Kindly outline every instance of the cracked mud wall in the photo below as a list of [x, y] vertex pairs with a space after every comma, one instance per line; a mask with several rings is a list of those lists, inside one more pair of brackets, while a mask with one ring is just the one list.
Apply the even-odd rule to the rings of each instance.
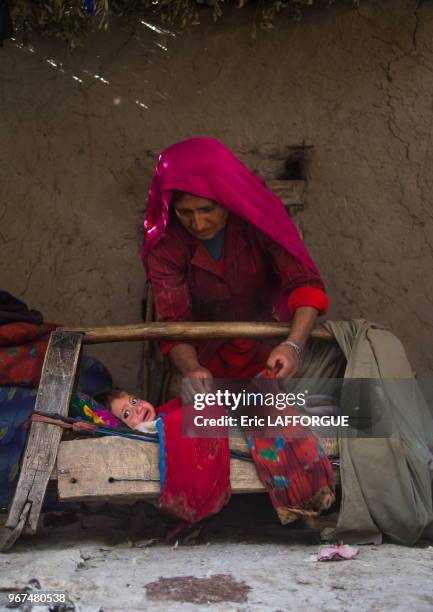
[[[209, 22], [183, 36], [158, 33], [141, 23], [135, 35], [116, 25], [109, 36], [100, 33], [71, 54], [62, 43], [34, 37], [27, 48], [9, 40], [0, 54], [0, 189], [0, 285], [44, 312], [46, 319], [67, 324], [103, 325], [140, 322], [144, 275], [139, 258], [144, 202], [157, 151], [176, 140], [197, 135], [212, 135], [221, 139], [247, 162], [270, 174], [268, 159], [293, 144], [314, 145], [303, 223], [306, 241], [327, 283], [332, 303], [329, 318], [363, 317], [387, 324], [404, 342], [415, 370], [421, 375], [433, 374], [433, 208], [432, 203], [433, 5], [405, 0], [363, 1], [357, 10], [348, 2], [306, 12], [300, 24], [281, 17], [272, 32], [250, 39], [252, 10], [230, 11], [215, 26]], [[137, 343], [93, 348], [111, 368], [118, 383], [136, 391], [140, 389], [141, 346]]]

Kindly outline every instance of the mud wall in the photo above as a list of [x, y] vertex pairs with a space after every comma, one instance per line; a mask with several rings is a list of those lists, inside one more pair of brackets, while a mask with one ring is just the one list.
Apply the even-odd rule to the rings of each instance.
[[[332, 303], [329, 318], [364, 317], [385, 323], [405, 342], [415, 370], [421, 375], [433, 373], [433, 228], [432, 185], [433, 6], [409, 0], [364, 1], [357, 10], [349, 2], [307, 11], [301, 24], [280, 17], [273, 31], [251, 39], [252, 10], [226, 11], [223, 19], [214, 26], [203, 11], [204, 25], [185, 35], [157, 32], [144, 20], [133, 34], [120, 23], [107, 35], [100, 33], [71, 53], [62, 43], [34, 37], [26, 47], [10, 40], [0, 54], [0, 182], [0, 285], [45, 313], [45, 319], [69, 324], [116, 324], [140, 322], [144, 277], [139, 257], [145, 196], [157, 151], [176, 140], [197, 135], [214, 135], [266, 174], [268, 159], [295, 144], [313, 145], [303, 223], [307, 243], [326, 280]], [[137, 391], [140, 387], [141, 345], [137, 344], [99, 346], [96, 351], [112, 369], [117, 382]]]

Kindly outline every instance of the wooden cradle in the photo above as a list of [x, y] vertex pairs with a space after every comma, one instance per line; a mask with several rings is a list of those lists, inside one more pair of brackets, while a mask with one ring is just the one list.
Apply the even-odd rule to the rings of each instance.
[[[63, 501], [131, 501], [157, 497], [159, 492], [159, 475], [158, 444], [116, 437], [61, 441], [63, 430], [55, 425], [39, 422], [32, 422], [23, 458], [17, 487], [0, 540], [0, 550], [8, 550], [23, 531], [27, 533], [36, 533], [45, 492], [50, 479], [57, 479], [59, 499]], [[152, 323], [100, 328], [59, 329], [52, 332], [44, 363], [35, 409], [67, 416], [70, 401], [79, 369], [82, 345], [111, 342], [150, 340], [246, 337], [252, 338], [287, 337], [291, 327], [285, 323]], [[249, 493], [265, 491], [258, 477], [253, 463], [231, 458], [231, 481], [233, 493]], [[322, 444], [338, 472], [337, 440], [321, 439]], [[333, 341], [333, 337], [321, 327], [312, 331], [312, 337], [325, 341]], [[233, 439], [230, 444], [233, 449], [247, 451], [244, 440]]]

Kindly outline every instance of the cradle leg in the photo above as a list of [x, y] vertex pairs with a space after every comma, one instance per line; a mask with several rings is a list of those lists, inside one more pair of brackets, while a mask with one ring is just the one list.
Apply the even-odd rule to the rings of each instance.
[[[25, 527], [26, 533], [35, 533], [49, 479], [55, 463], [59, 445], [63, 430], [55, 425], [34, 421], [31, 425], [18, 482], [5, 527], [13, 533], [5, 534], [6, 546], [11, 546]], [[58, 330], [52, 332], [44, 362], [41, 379], [34, 409], [67, 415], [71, 396], [78, 367], [83, 336], [81, 333]]]
[[13, 546], [15, 542], [21, 534], [24, 528], [31, 507], [31, 503], [27, 502], [21, 514], [18, 522], [15, 528], [11, 529], [5, 526], [4, 526], [0, 532], [0, 552], [6, 552]]

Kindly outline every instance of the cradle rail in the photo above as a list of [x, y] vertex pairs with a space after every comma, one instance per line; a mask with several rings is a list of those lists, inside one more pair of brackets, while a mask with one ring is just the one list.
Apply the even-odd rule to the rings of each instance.
[[[82, 439], [61, 442], [57, 463], [57, 473], [59, 497], [62, 501], [133, 501], [149, 498], [157, 498], [160, 489], [159, 450], [157, 443], [143, 442], [117, 437], [105, 437], [91, 440]], [[265, 490], [257, 475], [254, 463], [231, 459], [231, 484], [233, 493], [247, 493], [260, 492]]]
[[[270, 338], [287, 337], [290, 332], [291, 326], [286, 323], [268, 322], [154, 322], [142, 324], [88, 328], [84, 327], [64, 328], [64, 331], [83, 333], [83, 344], [91, 344], [124, 341], [153, 340], [187, 340], [217, 338]], [[334, 339], [331, 333], [319, 326], [312, 330], [310, 337], [326, 341], [333, 341]]]
[[[246, 337], [253, 338], [286, 337], [290, 331], [290, 326], [284, 323], [246, 323], [212, 322], [196, 323], [184, 322], [182, 323], [150, 323], [134, 325], [90, 328], [86, 327], [63, 328], [52, 332], [45, 358], [35, 406], [35, 410], [39, 410], [67, 415], [71, 396], [79, 369], [82, 344], [159, 339], [235, 338]], [[32, 422], [22, 462], [18, 483], [5, 525], [0, 533], [0, 551], [9, 550], [22, 532], [35, 534], [48, 482], [57, 459], [62, 432], [60, 428], [52, 424]], [[318, 327], [312, 331], [311, 337], [332, 342], [333, 336], [323, 328]], [[86, 444], [85, 449], [90, 449], [90, 444], [100, 443], [102, 441], [79, 441], [62, 443], [76, 446]], [[64, 481], [61, 477], [59, 487], [63, 487]], [[116, 485], [116, 481], [109, 481], [109, 485]], [[256, 490], [257, 483], [249, 490]]]

